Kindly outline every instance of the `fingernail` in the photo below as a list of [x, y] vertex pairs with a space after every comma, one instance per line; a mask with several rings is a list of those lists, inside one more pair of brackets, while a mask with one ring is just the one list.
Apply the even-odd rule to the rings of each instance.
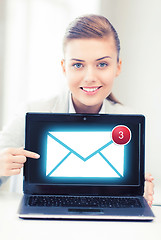
[[151, 208], [152, 204], [152, 201], [148, 201], [148, 204]]
[[40, 158], [40, 155], [39, 154], [35, 154], [35, 158], [38, 158], [36, 159]]

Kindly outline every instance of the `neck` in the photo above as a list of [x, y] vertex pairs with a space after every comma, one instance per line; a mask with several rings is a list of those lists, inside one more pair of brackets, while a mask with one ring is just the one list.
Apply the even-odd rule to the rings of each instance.
[[81, 106], [79, 105], [80, 106], [76, 105], [73, 101], [74, 110], [75, 108], [76, 113], [85, 113], [94, 114], [98, 114], [102, 106], [102, 104], [100, 104], [92, 106], [88, 106], [81, 104]]

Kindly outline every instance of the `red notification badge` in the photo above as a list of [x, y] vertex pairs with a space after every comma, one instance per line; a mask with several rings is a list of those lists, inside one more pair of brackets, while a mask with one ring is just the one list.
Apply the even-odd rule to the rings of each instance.
[[114, 142], [119, 145], [125, 145], [129, 143], [131, 139], [131, 132], [129, 128], [123, 125], [119, 125], [115, 127], [112, 131], [112, 138], [113, 142]]

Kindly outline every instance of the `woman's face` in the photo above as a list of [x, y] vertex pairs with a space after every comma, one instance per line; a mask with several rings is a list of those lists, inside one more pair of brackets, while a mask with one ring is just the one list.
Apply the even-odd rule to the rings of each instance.
[[121, 60], [117, 63], [117, 52], [114, 40], [112, 36], [101, 39], [73, 39], [69, 41], [66, 45], [65, 52], [65, 58], [61, 62], [64, 73], [68, 82], [69, 87], [72, 94], [72, 98], [75, 109], [77, 113], [98, 113], [100, 109], [104, 99], [111, 93], [115, 77], [119, 75], [121, 68]]

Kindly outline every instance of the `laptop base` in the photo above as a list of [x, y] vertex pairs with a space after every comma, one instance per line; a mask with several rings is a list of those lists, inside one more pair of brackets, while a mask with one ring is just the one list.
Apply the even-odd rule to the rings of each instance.
[[44, 206], [46, 207], [34, 207], [26, 205], [26, 198], [29, 196], [24, 196], [19, 207], [18, 214], [19, 218], [26, 219], [32, 219], [63, 220], [111, 220], [144, 221], [151, 221], [154, 219], [154, 215], [151, 209], [148, 205], [146, 201], [143, 197], [139, 197], [141, 202], [146, 206], [139, 208], [102, 208], [94, 207], [96, 208], [90, 207], [50, 207]]

